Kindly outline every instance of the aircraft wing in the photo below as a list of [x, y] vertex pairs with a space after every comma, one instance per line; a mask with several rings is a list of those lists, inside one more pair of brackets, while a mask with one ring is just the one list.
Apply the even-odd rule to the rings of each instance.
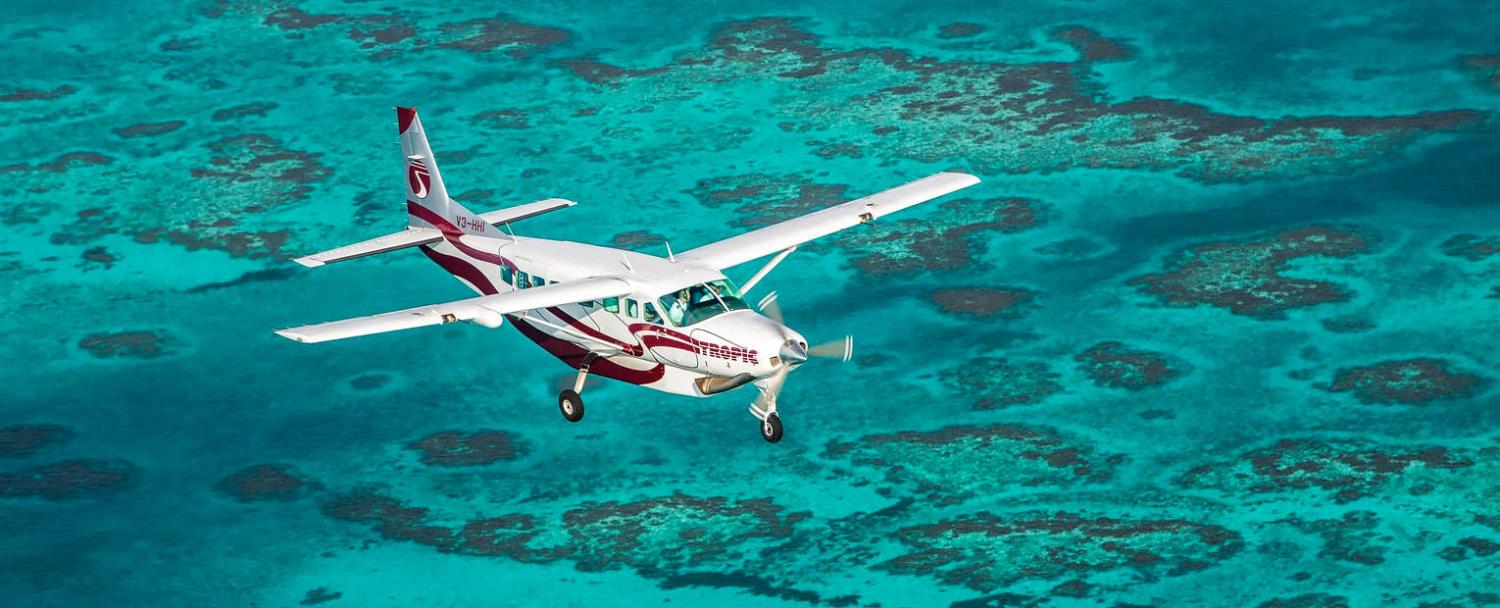
[[721, 269], [748, 262], [883, 216], [979, 183], [978, 177], [964, 173], [946, 172], [926, 177], [891, 189], [693, 249], [676, 255], [681, 259], [699, 262]]
[[617, 277], [595, 277], [585, 279], [413, 308], [387, 313], [278, 330], [276, 334], [300, 342], [312, 343], [468, 320], [492, 321], [498, 325], [501, 315], [528, 310], [595, 300], [624, 295], [630, 292], [630, 286], [624, 279]]

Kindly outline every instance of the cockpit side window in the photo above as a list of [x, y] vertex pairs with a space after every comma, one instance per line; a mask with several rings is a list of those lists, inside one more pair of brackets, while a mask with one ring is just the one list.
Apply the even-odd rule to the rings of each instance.
[[643, 304], [644, 316], [644, 320], [650, 323], [658, 324], [662, 324], [662, 320], [655, 307], [651, 302], [646, 302]]

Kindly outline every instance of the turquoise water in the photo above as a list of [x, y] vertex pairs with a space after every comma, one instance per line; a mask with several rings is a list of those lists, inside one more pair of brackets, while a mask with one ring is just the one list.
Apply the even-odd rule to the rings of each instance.
[[[908, 606], [1482, 606], [1500, 603], [1500, 475], [1494, 346], [1500, 335], [1500, 146], [1495, 143], [1500, 64], [1495, 12], [1477, 2], [1280, 2], [1183, 6], [1165, 2], [943, 3], [554, 3], [493, 9], [344, 3], [61, 4], [26, 1], [4, 8], [0, 212], [0, 331], [0, 596], [15, 606], [809, 605]], [[571, 371], [509, 328], [449, 327], [309, 346], [276, 338], [273, 328], [467, 297], [467, 290], [412, 251], [307, 271], [289, 258], [397, 230], [404, 224], [392, 106], [418, 105], [450, 189], [476, 211], [561, 195], [581, 205], [516, 226], [524, 234], [677, 251], [947, 168], [971, 171], [986, 181], [958, 196], [798, 251], [756, 290], [778, 290], [790, 324], [815, 341], [854, 333], [856, 362], [807, 364], [781, 393], [786, 439], [767, 446], [744, 409], [750, 393], [694, 401], [609, 382], [588, 387], [589, 417], [576, 426], [559, 419], [554, 396]]]

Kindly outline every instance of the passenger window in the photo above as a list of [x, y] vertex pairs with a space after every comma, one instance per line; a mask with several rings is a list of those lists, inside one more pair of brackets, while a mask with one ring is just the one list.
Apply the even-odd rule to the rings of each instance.
[[540, 287], [546, 285], [546, 280], [539, 276], [532, 276], [532, 287]]
[[619, 297], [609, 297], [611, 298], [606, 298], [602, 301], [604, 309], [609, 312], [619, 314]]
[[644, 305], [644, 318], [647, 322], [655, 324], [662, 324], [662, 319], [658, 314], [654, 305], [647, 301]]
[[513, 270], [508, 266], [501, 266], [501, 274], [502, 282], [508, 284], [512, 284], [513, 280]]
[[638, 304], [636, 300], [632, 299], [625, 299], [626, 307], [626, 315], [633, 318], [638, 318], [639, 316]]
[[529, 285], [529, 277], [526, 272], [517, 270], [515, 285], [518, 289], [526, 289]]

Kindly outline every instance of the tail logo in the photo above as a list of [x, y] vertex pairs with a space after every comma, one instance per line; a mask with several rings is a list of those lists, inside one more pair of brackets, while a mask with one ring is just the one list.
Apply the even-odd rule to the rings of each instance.
[[421, 199], [425, 199], [429, 193], [430, 183], [430, 178], [429, 171], [419, 159], [412, 159], [409, 163], [407, 173], [409, 188], [414, 195]]

